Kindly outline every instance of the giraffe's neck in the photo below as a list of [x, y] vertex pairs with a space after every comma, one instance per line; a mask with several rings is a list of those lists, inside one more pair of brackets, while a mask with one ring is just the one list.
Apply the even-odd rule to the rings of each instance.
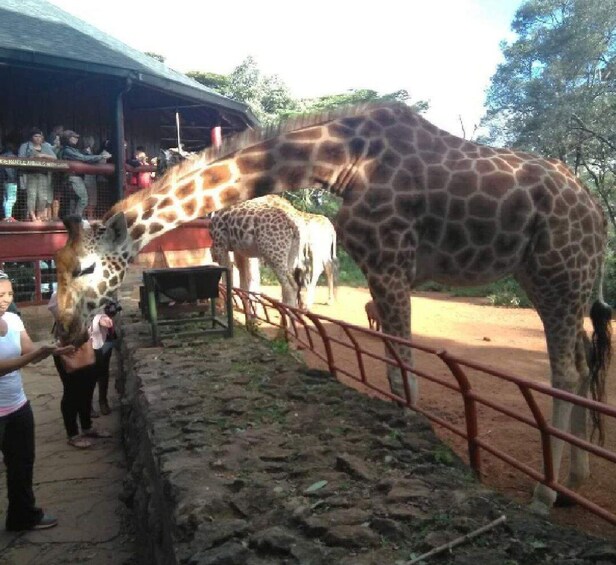
[[[302, 128], [279, 132], [269, 138], [266, 133], [259, 139], [250, 139], [243, 145], [233, 148], [220, 160], [209, 164], [207, 152], [195, 160], [188, 160], [172, 169], [150, 189], [139, 192], [119, 203], [109, 213], [125, 212], [131, 243], [131, 253], [135, 254], [152, 240], [182, 224], [204, 216], [213, 211], [262, 195], [306, 188], [322, 187], [342, 196], [349, 188], [366, 186], [367, 178], [387, 174], [375, 169], [375, 164], [385, 160], [388, 147], [386, 132], [396, 125], [396, 117], [388, 111], [379, 116], [378, 109], [370, 116], [352, 115], [309, 125]], [[407, 109], [401, 111], [403, 119], [411, 120], [415, 126], [421, 119]], [[412, 152], [412, 140], [406, 140], [405, 152]], [[430, 125], [431, 134], [445, 133]]]

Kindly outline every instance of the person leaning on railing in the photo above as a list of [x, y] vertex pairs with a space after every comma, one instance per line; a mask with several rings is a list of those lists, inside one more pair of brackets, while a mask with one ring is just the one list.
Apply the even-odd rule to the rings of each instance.
[[[59, 154], [59, 159], [70, 161], [78, 161], [92, 164], [105, 163], [111, 155], [106, 152], [99, 155], [88, 155], [79, 150], [77, 146], [79, 139], [79, 134], [71, 130], [67, 130], [62, 133], [61, 140], [62, 148]], [[71, 214], [82, 216], [88, 204], [88, 194], [83, 175], [72, 173], [68, 177], [71, 188], [75, 194], [77, 200], [75, 203], [71, 202], [70, 210]]]
[[[53, 192], [50, 173], [35, 170], [31, 170], [21, 175], [21, 186], [26, 189], [27, 199], [27, 219], [34, 221], [46, 221], [51, 219], [51, 205], [53, 198]], [[30, 132], [29, 139], [20, 146], [18, 153], [18, 157], [46, 160], [57, 160], [56, 155], [51, 145], [44, 141], [43, 131], [35, 126]]]

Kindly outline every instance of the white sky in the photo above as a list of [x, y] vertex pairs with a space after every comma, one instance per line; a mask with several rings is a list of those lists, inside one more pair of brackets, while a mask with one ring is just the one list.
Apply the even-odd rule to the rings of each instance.
[[462, 135], [461, 116], [468, 138], [483, 114], [485, 91], [501, 57], [499, 42], [504, 39], [511, 40], [510, 23], [522, 0], [371, 0], [313, 0], [302, 2], [283, 0], [218, 0], [186, 0], [154, 2], [110, 0], [98, 3], [80, 0], [49, 0], [54, 4], [140, 51], [152, 51], [165, 56], [168, 66], [183, 72], [194, 70], [228, 74], [249, 55], [254, 57], [261, 71], [267, 75], [277, 74], [297, 98], [339, 93], [356, 88], [370, 88], [382, 94], [402, 89], [408, 90], [413, 101], [420, 99], [429, 100], [431, 108], [426, 117], [438, 126], [458, 135]]

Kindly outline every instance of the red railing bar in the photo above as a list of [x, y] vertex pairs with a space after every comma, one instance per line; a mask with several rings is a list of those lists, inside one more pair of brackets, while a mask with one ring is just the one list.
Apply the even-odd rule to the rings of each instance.
[[[558, 484], [554, 479], [550, 444], [552, 435], [616, 464], [616, 454], [571, 434], [558, 430], [547, 423], [531, 391], [535, 391], [553, 398], [557, 398], [616, 417], [616, 408], [538, 383], [533, 382], [451, 355], [444, 351], [417, 345], [408, 340], [382, 334], [353, 324], [349, 324], [324, 316], [317, 315], [289, 307], [269, 298], [272, 307], [278, 310], [284, 325], [287, 315], [292, 321], [294, 335], [286, 327], [284, 331], [305, 348], [308, 344], [299, 337], [297, 324], [301, 324], [311, 345], [307, 349], [318, 358], [327, 363], [331, 373], [339, 373], [390, 400], [410, 406], [410, 392], [407, 380], [403, 379], [406, 400], [367, 381], [362, 355], [383, 361], [388, 366], [395, 366], [403, 374], [408, 371], [462, 394], [465, 407], [466, 434], [445, 420], [421, 408], [411, 407], [417, 412], [451, 432], [467, 440], [471, 467], [479, 473], [479, 451], [483, 449], [530, 477], [568, 496], [583, 507], [611, 523], [616, 524], [616, 516], [580, 495]], [[543, 474], [479, 438], [475, 403], [479, 403], [520, 421], [538, 430], [541, 436], [544, 470]], [[517, 413], [474, 392], [462, 367], [473, 369], [516, 384], [525, 399], [533, 418]], [[418, 370], [414, 370], [403, 362], [393, 347], [394, 343], [438, 356], [448, 367], [459, 387]], [[360, 372], [360, 376], [336, 366], [330, 342], [355, 350]], [[352, 331], [358, 331], [365, 335], [376, 337], [384, 343], [391, 357], [384, 357], [364, 349]], [[353, 345], [329, 335], [323, 324], [323, 320], [342, 330]], [[311, 338], [312, 332], [319, 334], [326, 350], [326, 356], [321, 355], [315, 348]], [[264, 304], [264, 311], [271, 323], [267, 309]], [[312, 322], [313, 327], [307, 323], [304, 316]], [[257, 295], [249, 298], [254, 299], [265, 295]]]

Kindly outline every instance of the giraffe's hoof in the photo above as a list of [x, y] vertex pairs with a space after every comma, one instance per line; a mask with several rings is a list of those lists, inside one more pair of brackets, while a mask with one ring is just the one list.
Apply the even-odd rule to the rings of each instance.
[[528, 506], [528, 508], [533, 514], [546, 517], [549, 516], [549, 511], [550, 509], [545, 503], [538, 500], [533, 500]]
[[565, 508], [569, 508], [577, 505], [576, 501], [569, 496], [558, 492], [554, 505], [556, 507]]

